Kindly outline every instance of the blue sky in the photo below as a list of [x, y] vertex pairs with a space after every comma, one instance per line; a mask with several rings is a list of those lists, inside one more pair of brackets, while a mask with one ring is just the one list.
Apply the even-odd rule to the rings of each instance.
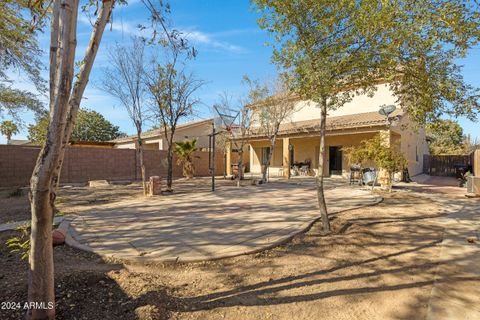
[[[199, 53], [196, 59], [190, 63], [190, 70], [199, 78], [208, 83], [197, 93], [203, 103], [197, 113], [200, 118], [210, 117], [210, 108], [224, 90], [234, 96], [239, 95], [244, 89], [241, 83], [242, 75], [247, 74], [252, 78], [269, 79], [275, 76], [276, 68], [270, 63], [271, 48], [265, 45], [269, 38], [267, 33], [259, 29], [256, 23], [257, 15], [252, 9], [249, 0], [222, 1], [216, 0], [171, 0], [172, 15], [171, 17], [176, 29], [183, 31]], [[102, 77], [102, 69], [108, 65], [107, 53], [109, 48], [117, 42], [124, 43], [130, 41], [130, 37], [138, 32], [135, 25], [146, 21], [147, 14], [140, 0], [130, 0], [128, 6], [120, 6], [115, 9], [111, 28], [105, 32], [81, 107], [92, 109], [101, 113], [124, 132], [130, 134], [135, 130], [120, 103], [96, 87]], [[473, 49], [468, 57], [460, 62], [465, 65], [464, 74], [467, 82], [480, 87], [480, 49]], [[81, 60], [89, 38], [90, 27], [87, 16], [80, 17], [78, 29], [77, 60]], [[465, 119], [459, 119], [465, 132], [480, 139], [479, 123], [473, 123]], [[12, 75], [17, 87], [32, 90], [31, 85], [18, 75]], [[42, 49], [48, 53], [49, 34], [47, 29], [39, 38]], [[26, 124], [34, 122], [33, 115], [27, 113], [23, 118]], [[27, 135], [26, 129], [12, 138], [16, 139], [25, 139]], [[48, 60], [45, 54], [43, 60], [47, 66]], [[5, 143], [4, 137], [0, 137], [0, 143]], [[45, 79], [48, 74], [45, 69]]]

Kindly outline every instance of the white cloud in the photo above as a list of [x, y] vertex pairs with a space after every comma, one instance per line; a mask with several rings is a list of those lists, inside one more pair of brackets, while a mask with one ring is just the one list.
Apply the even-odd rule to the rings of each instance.
[[245, 52], [245, 49], [239, 46], [228, 43], [228, 42], [216, 40], [212, 34], [208, 34], [197, 30], [191, 31], [181, 31], [189, 41], [190, 41], [194, 44], [200, 44], [210, 46], [214, 48], [221, 49], [232, 52], [236, 53], [240, 53]]
[[[193, 44], [199, 46], [203, 46], [235, 53], [241, 53], [245, 52], [245, 49], [241, 47], [225, 41], [216, 40], [216, 34], [211, 34], [196, 30], [184, 30], [180, 29], [179, 31]], [[106, 28], [123, 34], [139, 36], [148, 36], [149, 28], [140, 31], [137, 25], [127, 22], [115, 20]], [[83, 15], [78, 18], [80, 22], [87, 25], [91, 25], [89, 18]], [[237, 33], [237, 30], [232, 31]]]

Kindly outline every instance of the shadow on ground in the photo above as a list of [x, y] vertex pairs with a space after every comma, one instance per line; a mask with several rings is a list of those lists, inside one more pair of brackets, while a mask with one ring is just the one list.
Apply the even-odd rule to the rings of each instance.
[[[452, 259], [442, 259], [439, 254], [447, 216], [460, 212], [474, 214], [478, 208], [473, 202], [443, 200], [439, 202], [430, 198], [404, 192], [398, 192], [387, 196], [384, 202], [376, 206], [348, 211], [332, 215], [333, 234], [326, 237], [320, 235], [319, 224], [314, 225], [309, 232], [280, 247], [252, 255], [204, 263], [184, 264], [133, 265], [105, 264], [95, 256], [65, 247], [55, 248], [56, 268], [58, 319], [136, 319], [140, 320], [169, 318], [180, 319], [290, 319], [425, 319], [431, 291], [435, 281], [440, 282], [448, 280], [434, 278], [439, 268], [461, 262], [467, 265], [473, 261], [472, 256], [466, 255]], [[2, 246], [0, 268], [0, 286], [7, 289], [0, 292], [0, 300], [5, 301], [26, 299], [26, 262], [19, 262]], [[461, 273], [449, 277], [448, 281], [457, 284], [480, 283], [479, 277]], [[4, 318], [19, 318], [20, 313], [9, 312]], [[2, 232], [2, 244], [8, 235]]]

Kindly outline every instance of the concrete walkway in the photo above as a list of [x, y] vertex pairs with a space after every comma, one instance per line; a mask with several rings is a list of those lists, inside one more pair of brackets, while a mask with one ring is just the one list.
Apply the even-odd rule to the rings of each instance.
[[[78, 217], [69, 223], [65, 221], [61, 227], [68, 230], [67, 243], [78, 248], [94, 252], [102, 256], [131, 261], [178, 261], [189, 262], [216, 259], [251, 253], [275, 246], [308, 228], [318, 217], [316, 190], [312, 184], [298, 184], [274, 182], [267, 185], [242, 187], [225, 187], [214, 192], [203, 192], [162, 196], [132, 201], [126, 201], [108, 205], [100, 206], [95, 210]], [[326, 194], [329, 212], [333, 213], [363, 206], [376, 204], [383, 199], [368, 192], [343, 185], [345, 186], [326, 190]]]
[[[20, 221], [3, 224], [0, 224], [0, 232], [6, 231], [9, 230], [15, 230], [18, 226], [26, 224], [31, 222], [31, 220], [23, 220], [25, 221]], [[62, 216], [56, 216], [58, 217], [54, 217], [53, 223], [56, 224], [60, 224], [64, 219], [64, 217]]]
[[398, 184], [403, 188], [408, 189], [418, 195], [439, 203], [447, 215], [441, 218], [439, 223], [444, 229], [444, 233], [439, 256], [435, 279], [428, 306], [427, 320], [473, 320], [480, 319], [480, 198], [465, 198], [466, 188], [458, 188], [458, 182], [455, 178], [447, 177], [432, 177], [424, 175], [413, 178], [416, 183], [406, 184]]
[[428, 308], [427, 320], [473, 320], [480, 319], [480, 199], [473, 199], [459, 198], [453, 189], [451, 195], [439, 197], [435, 200], [442, 203], [444, 210], [449, 213], [446, 217], [442, 218], [441, 223], [445, 229], [439, 259], [439, 265], [437, 269], [434, 286], [432, 290]]

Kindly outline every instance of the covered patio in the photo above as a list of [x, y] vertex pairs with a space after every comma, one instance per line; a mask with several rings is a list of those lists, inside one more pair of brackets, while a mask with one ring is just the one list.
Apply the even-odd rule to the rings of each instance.
[[[377, 134], [382, 135], [389, 146], [400, 150], [402, 137], [399, 129], [386, 123], [385, 118], [374, 112], [360, 114], [327, 118], [327, 131], [325, 145], [325, 159], [324, 176], [343, 176], [347, 177], [350, 171], [350, 165], [342, 150], [343, 147], [359, 145], [362, 140], [373, 138]], [[318, 119], [298, 122], [283, 124], [280, 129], [272, 156], [268, 173], [270, 177], [288, 177], [297, 175], [312, 176], [317, 175], [320, 149], [319, 124]], [[260, 174], [270, 151], [270, 141], [259, 131], [253, 131], [249, 139], [249, 165], [251, 174]]]

